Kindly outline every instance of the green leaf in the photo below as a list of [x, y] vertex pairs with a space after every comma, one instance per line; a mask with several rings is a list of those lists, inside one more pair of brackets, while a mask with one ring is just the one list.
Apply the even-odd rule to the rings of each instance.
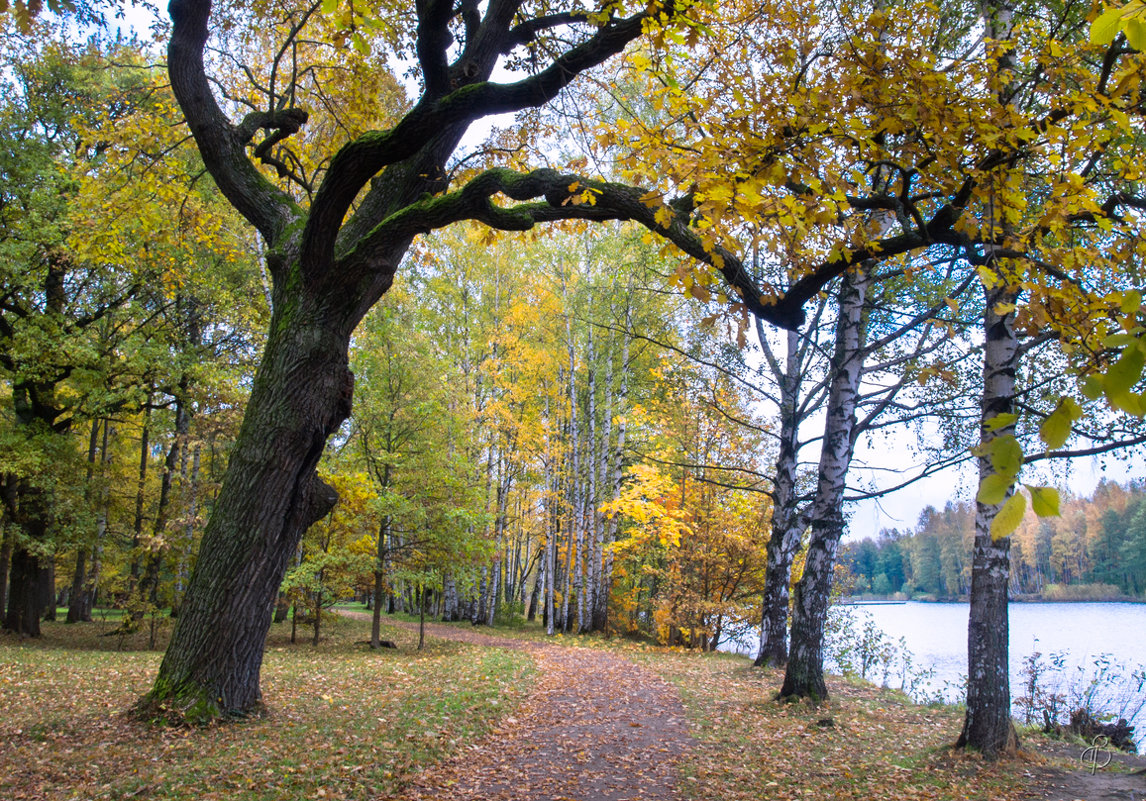
[[322, 14], [327, 15], [331, 15], [337, 8], [340, 0], [323, 0], [322, 5]]
[[1053, 517], [1060, 516], [1060, 496], [1057, 489], [1050, 487], [1025, 485], [1031, 494], [1032, 510], [1040, 517]]
[[983, 504], [994, 505], [1003, 501], [1014, 482], [1013, 477], [997, 473], [988, 476], [981, 481], [977, 495], [976, 500]]
[[1141, 306], [1142, 300], [1142, 295], [1140, 291], [1136, 290], [1130, 290], [1123, 293], [1120, 306], [1123, 314], [1133, 314], [1137, 312]]
[[1073, 423], [1082, 416], [1082, 411], [1077, 402], [1070, 398], [1062, 398], [1053, 412], [1044, 420], [1039, 429], [1040, 437], [1050, 449], [1056, 449], [1062, 446], [1069, 437]]
[[1107, 336], [1103, 341], [1103, 347], [1111, 349], [1119, 348], [1137, 343], [1137, 338], [1128, 333], [1120, 332]]
[[1141, 378], [1146, 356], [1137, 346], [1125, 349], [1120, 358], [1106, 370], [1104, 385], [1107, 396], [1111, 398], [1129, 391]]
[[1090, 31], [1090, 43], [1095, 44], [1107, 44], [1112, 42], [1120, 29], [1123, 9], [1119, 6], [1108, 10], [1102, 14], [1092, 23]]
[[1013, 425], [1018, 419], [1018, 415], [1011, 413], [1003, 413], [995, 416], [989, 419], [984, 423], [984, 427], [990, 431], [997, 431], [1003, 428]]
[[990, 532], [992, 540], [997, 540], [1007, 536], [1014, 532], [1021, 523], [1026, 511], [1026, 498], [1020, 493], [1016, 493], [1010, 497], [997, 513], [991, 523]]
[[1127, 39], [1131, 46], [1137, 50], [1142, 51], [1146, 51], [1146, 24], [1139, 20], [1135, 19], [1127, 19], [1124, 28]]
[[1096, 400], [1103, 395], [1103, 383], [1101, 377], [1097, 376], [1084, 376], [1079, 383], [1079, 387], [1082, 394], [1089, 400]]
[[1135, 393], [1128, 391], [1124, 391], [1116, 393], [1108, 393], [1107, 399], [1112, 407], [1138, 417], [1142, 417], [1146, 416], [1146, 395]]
[[995, 438], [988, 446], [992, 465], [997, 472], [1004, 474], [1013, 479], [1018, 473], [1023, 461], [1023, 454], [1022, 449], [1015, 437], [1011, 435]]

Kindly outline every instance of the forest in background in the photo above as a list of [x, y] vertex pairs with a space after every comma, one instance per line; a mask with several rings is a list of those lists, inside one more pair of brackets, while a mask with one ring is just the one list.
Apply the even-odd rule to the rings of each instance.
[[[1141, 600], [1146, 592], [1146, 488], [1139, 480], [1124, 486], [1103, 481], [1089, 498], [1064, 495], [1060, 517], [1044, 518], [1028, 514], [1012, 536], [1010, 588], [1013, 598], [1061, 601]], [[926, 600], [965, 599], [969, 591], [971, 574], [970, 553], [974, 530], [974, 505], [964, 501], [952, 501], [941, 510], [925, 508], [916, 527], [905, 531], [883, 530], [878, 537], [846, 542], [839, 558], [850, 574], [841, 591], [846, 594], [885, 598], [894, 596]]]

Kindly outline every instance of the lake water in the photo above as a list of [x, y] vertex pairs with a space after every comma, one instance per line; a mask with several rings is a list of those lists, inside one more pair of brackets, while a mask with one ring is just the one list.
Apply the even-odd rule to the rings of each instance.
[[[1117, 712], [1124, 703], [1122, 697], [1140, 683], [1127, 684], [1116, 677], [1119, 673], [1129, 681], [1131, 672], [1146, 670], [1146, 604], [1092, 603], [1012, 603], [1009, 607], [1011, 692], [1014, 699], [1025, 694], [1024, 659], [1037, 650], [1049, 664], [1051, 654], [1064, 654], [1060, 668], [1048, 674], [1048, 687], [1066, 695], [1069, 701], [1084, 691], [1101, 668], [1094, 663], [1105, 659], [1122, 667], [1118, 670], [1109, 668], [1099, 683], [1098, 694], [1106, 696], [1095, 708]], [[903, 639], [912, 657], [914, 672], [932, 671], [923, 688], [931, 696], [940, 694], [953, 701], [961, 694], [967, 672], [967, 630], [969, 605], [960, 603], [907, 603], [901, 604], [879, 604], [842, 607], [842, 614], [853, 616], [853, 631], [861, 628], [868, 615], [893, 644]], [[1139, 709], [1135, 715], [1126, 714], [1138, 728], [1139, 739], [1146, 733], [1146, 710]], [[894, 670], [886, 682], [891, 686], [900, 686], [901, 678]], [[758, 644], [747, 643], [747, 647], [730, 649], [753, 654]], [[879, 667], [867, 677], [879, 683], [883, 676]], [[1131, 701], [1130, 714], [1137, 705]]]

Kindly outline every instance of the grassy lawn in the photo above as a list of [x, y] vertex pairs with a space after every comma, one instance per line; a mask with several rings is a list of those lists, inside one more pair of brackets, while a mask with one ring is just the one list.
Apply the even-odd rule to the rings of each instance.
[[261, 681], [269, 714], [261, 718], [199, 729], [176, 729], [137, 723], [123, 713], [149, 686], [162, 654], [146, 650], [147, 631], [127, 638], [101, 636], [119, 621], [77, 625], [45, 624], [43, 639], [23, 642], [11, 636], [0, 637], [0, 794], [5, 799], [300, 799], [361, 799], [391, 796], [417, 771], [485, 733], [496, 720], [510, 713], [527, 691], [533, 662], [523, 653], [429, 640], [425, 652], [415, 652], [416, 634], [387, 626], [383, 636], [396, 642], [400, 649], [374, 652], [359, 642], [369, 637], [369, 622], [332, 618], [324, 622], [325, 638], [317, 649], [309, 645], [307, 629], [299, 645], [289, 645], [289, 624], [273, 626]]
[[[395, 796], [415, 774], [488, 732], [499, 719], [510, 716], [528, 691], [533, 664], [527, 653], [428, 639], [426, 651], [416, 652], [417, 631], [386, 625], [383, 635], [401, 647], [373, 653], [364, 643], [371, 623], [331, 616], [324, 622], [324, 640], [317, 649], [309, 645], [309, 629], [300, 629], [300, 644], [289, 645], [289, 624], [276, 625], [270, 633], [262, 680], [267, 716], [195, 730], [140, 724], [123, 713], [148, 688], [162, 654], [147, 650], [148, 630], [126, 637], [101, 635], [116, 628], [117, 619], [83, 625], [45, 624], [45, 637], [35, 642], [0, 636], [0, 798], [5, 799], [277, 799], [374, 799]], [[933, 801], [1021, 798], [1026, 765], [1012, 761], [996, 765], [949, 750], [963, 722], [959, 708], [916, 706], [899, 693], [840, 678], [828, 679], [832, 700], [819, 706], [774, 701], [783, 674], [753, 669], [744, 657], [674, 651], [620, 638], [566, 636], [546, 638], [539, 623], [481, 632], [614, 650], [657, 673], [679, 688], [697, 745], [681, 766], [686, 797], [727, 801], [927, 799]]]

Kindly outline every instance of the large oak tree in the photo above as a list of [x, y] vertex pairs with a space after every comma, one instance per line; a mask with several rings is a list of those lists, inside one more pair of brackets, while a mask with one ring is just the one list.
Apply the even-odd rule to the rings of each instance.
[[[765, 299], [735, 255], [703, 242], [690, 225], [687, 204], [663, 205], [639, 188], [544, 169], [522, 172], [493, 167], [454, 187], [450, 160], [473, 121], [546, 104], [583, 72], [596, 67], [646, 33], [655, 36], [670, 27], [689, 32], [685, 3], [556, 4], [498, 0], [485, 4], [432, 0], [381, 8], [372, 28], [398, 31], [396, 41], [415, 57], [421, 95], [393, 125], [353, 136], [325, 158], [294, 159], [281, 155], [281, 145], [292, 137], [305, 137], [309, 112], [296, 104], [298, 85], [313, 75], [283, 54], [298, 54], [307, 24], [318, 17], [319, 3], [287, 9], [284, 41], [280, 42], [262, 106], [235, 121], [215, 93], [223, 79], [209, 74], [205, 57], [213, 25], [210, 0], [173, 0], [168, 62], [172, 85], [211, 176], [231, 204], [259, 231], [265, 243], [274, 304], [267, 342], [244, 419], [171, 642], [145, 707], [194, 719], [251, 711], [260, 703], [259, 674], [271, 608], [289, 558], [306, 528], [333, 506], [336, 494], [316, 476], [315, 467], [327, 441], [349, 415], [354, 381], [346, 360], [351, 334], [365, 313], [390, 287], [401, 262], [417, 235], [469, 218], [504, 230], [527, 230], [541, 221], [631, 219], [657, 232], [691, 256], [716, 265], [746, 309], [771, 322], [793, 327], [800, 321], [799, 303], [848, 265], [838, 258], [791, 288], [785, 300]], [[499, 83], [491, 78], [505, 58], [518, 68], [518, 79]], [[273, 178], [301, 178], [306, 200], [299, 200]]]

